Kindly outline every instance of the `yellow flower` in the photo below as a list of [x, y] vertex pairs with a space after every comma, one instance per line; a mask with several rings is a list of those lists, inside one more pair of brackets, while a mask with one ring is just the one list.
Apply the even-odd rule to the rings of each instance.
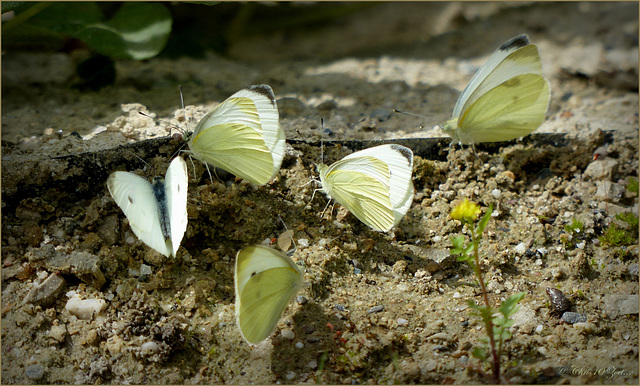
[[471, 221], [475, 220], [481, 212], [480, 207], [476, 204], [471, 202], [465, 198], [463, 202], [459, 204], [452, 210], [451, 215], [453, 219], [463, 220], [464, 219]]

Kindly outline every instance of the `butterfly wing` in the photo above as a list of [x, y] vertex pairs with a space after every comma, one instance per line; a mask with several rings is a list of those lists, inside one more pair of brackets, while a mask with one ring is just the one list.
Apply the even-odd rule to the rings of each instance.
[[239, 251], [236, 257], [235, 276], [235, 285], [236, 299], [235, 304], [236, 320], [244, 339], [251, 344], [255, 344], [265, 339], [270, 335], [288, 304], [302, 286], [303, 282], [302, 275], [299, 269], [291, 259], [283, 253], [266, 247], [258, 246], [252, 246]]
[[[492, 142], [505, 141], [527, 135], [536, 129], [543, 122], [549, 103], [549, 87], [547, 82], [543, 77], [533, 74], [524, 74], [512, 78], [484, 94], [471, 105], [460, 120], [460, 138], [472, 138], [473, 142]], [[500, 103], [495, 101], [509, 101], [504, 103]]]
[[111, 174], [107, 181], [107, 186], [110, 193], [114, 200], [124, 213], [135, 235], [146, 244], [160, 253], [166, 256], [170, 256], [171, 251], [163, 235], [160, 220], [157, 201], [151, 184], [145, 179], [132, 173], [119, 171]]
[[275, 97], [270, 87], [266, 85], [258, 85], [239, 91], [220, 104], [199, 122], [189, 140], [190, 150], [197, 159], [221, 168], [259, 185], [264, 185], [276, 174], [280, 167], [284, 156], [285, 135], [279, 124], [279, 118]]
[[393, 211], [394, 225], [397, 225], [407, 212], [413, 200], [414, 190], [412, 181], [413, 161], [413, 153], [410, 148], [394, 144], [373, 147], [357, 152], [343, 158], [348, 159], [364, 156], [372, 156], [386, 163], [389, 170], [388, 182], [389, 188], [389, 197]]
[[[455, 118], [459, 117], [464, 110], [485, 92], [513, 76], [529, 72], [541, 74], [541, 68], [539, 57], [537, 59], [537, 70], [535, 64], [530, 68], [517, 65], [513, 60], [505, 61], [506, 58], [525, 47], [529, 46], [534, 50], [537, 57], [537, 50], [535, 46], [530, 44], [529, 38], [525, 35], [520, 35], [509, 40], [499, 47], [489, 58], [473, 77], [461, 94], [454, 108], [452, 116]], [[531, 53], [529, 49], [527, 53]]]
[[171, 247], [172, 255], [175, 256], [185, 233], [188, 221], [187, 212], [187, 196], [188, 182], [187, 167], [183, 158], [178, 155], [171, 163], [167, 170], [165, 180], [165, 186], [167, 198], [167, 207], [171, 232]]
[[350, 211], [361, 221], [375, 230], [387, 232], [394, 224], [393, 208], [390, 200], [389, 167], [382, 161], [372, 156], [352, 156], [358, 153], [353, 153], [350, 157], [346, 157], [328, 167], [320, 167], [320, 177], [323, 190], [331, 197]]
[[507, 41], [495, 52], [476, 74], [461, 95], [454, 108], [453, 117], [443, 126], [458, 142], [466, 144], [482, 142], [493, 142], [511, 140], [531, 133], [543, 122], [549, 102], [549, 86], [543, 76], [539, 54], [536, 46], [530, 43], [525, 34]]

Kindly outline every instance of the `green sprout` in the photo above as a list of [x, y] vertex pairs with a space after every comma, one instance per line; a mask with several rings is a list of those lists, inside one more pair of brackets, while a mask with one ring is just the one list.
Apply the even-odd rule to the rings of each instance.
[[616, 222], [612, 222], [603, 236], [600, 236], [599, 240], [603, 244], [613, 246], [630, 245], [637, 244], [638, 241], [639, 217], [630, 212], [625, 212], [615, 215], [615, 218], [629, 225], [626, 227], [616, 224]]
[[518, 311], [517, 305], [526, 293], [520, 292], [515, 294], [503, 301], [497, 309], [493, 308], [489, 299], [488, 294], [480, 265], [480, 260], [478, 250], [482, 234], [490, 219], [494, 207], [490, 206], [484, 216], [480, 219], [474, 228], [474, 224], [481, 211], [478, 205], [466, 199], [452, 210], [451, 217], [461, 221], [471, 232], [471, 243], [465, 245], [465, 236], [450, 237], [453, 247], [450, 252], [459, 255], [457, 260], [466, 262], [473, 270], [478, 280], [485, 305], [478, 304], [473, 300], [468, 300], [468, 305], [472, 310], [472, 314], [480, 317], [484, 324], [487, 334], [487, 338], [480, 338], [482, 345], [473, 349], [472, 355], [480, 360], [491, 363], [494, 383], [500, 383], [500, 359], [503, 353], [504, 342], [512, 336], [508, 329], [515, 323], [510, 317]]
[[566, 234], [561, 235], [561, 239], [566, 248], [574, 248], [576, 244], [576, 240], [586, 237], [584, 235], [584, 224], [578, 220], [579, 219], [574, 218], [572, 223], [564, 226]]

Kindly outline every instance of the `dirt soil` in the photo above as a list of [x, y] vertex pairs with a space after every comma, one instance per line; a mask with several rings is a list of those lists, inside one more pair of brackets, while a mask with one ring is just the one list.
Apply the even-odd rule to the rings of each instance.
[[[451, 236], [470, 234], [448, 213], [465, 198], [496, 209], [481, 243], [482, 264], [493, 305], [520, 291], [525, 292], [502, 357], [504, 383], [638, 384], [638, 232], [615, 215], [627, 213], [638, 215], [638, 194], [627, 187], [638, 175], [638, 3], [377, 3], [324, 24], [300, 30], [276, 31], [237, 40], [228, 55], [117, 63], [117, 83], [96, 93], [73, 90], [75, 63], [82, 54], [2, 53], [2, 383], [208, 384], [213, 383], [263, 384], [326, 383], [334, 384], [489, 383], [490, 367], [471, 355], [486, 332], [466, 301], [482, 299], [473, 272], [449, 254]], [[493, 146], [478, 146], [478, 154], [438, 138], [429, 152], [415, 148], [415, 201], [404, 219], [389, 233], [374, 232], [339, 205], [320, 218], [328, 198], [317, 193], [312, 201], [322, 119], [325, 140], [386, 140], [404, 138], [421, 145], [442, 134], [431, 127], [448, 118], [458, 95], [476, 70], [503, 41], [526, 32], [539, 49], [553, 95], [547, 117], [534, 136]], [[189, 164], [188, 227], [177, 258], [165, 258], [138, 240], [106, 189], [106, 177], [115, 170], [130, 170], [148, 178], [163, 174], [180, 141], [166, 137], [177, 128], [190, 128], [200, 116], [240, 88], [259, 83], [269, 83], [277, 94], [282, 126], [291, 142], [279, 174], [267, 185], [259, 188], [220, 171], [212, 182], [201, 163]], [[250, 244], [277, 244], [286, 227], [293, 230], [297, 248], [292, 258], [303, 269], [308, 285], [288, 308], [270, 338], [253, 348], [244, 342], [235, 323], [233, 275], [235, 252]], [[334, 162], [357, 148], [326, 145], [325, 162]], [[606, 243], [599, 238], [613, 227], [634, 240]], [[559, 289], [568, 298], [568, 310], [557, 297], [549, 298], [547, 288]], [[183, 86], [187, 109], [179, 109], [178, 84]], [[393, 108], [421, 114], [424, 118], [393, 113]]]

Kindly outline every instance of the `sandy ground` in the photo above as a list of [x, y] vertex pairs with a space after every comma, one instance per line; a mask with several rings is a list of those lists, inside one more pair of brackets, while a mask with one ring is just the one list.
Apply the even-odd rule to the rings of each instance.
[[[466, 233], [448, 214], [463, 198], [497, 208], [480, 247], [491, 300], [496, 303], [522, 290], [525, 294], [503, 357], [504, 381], [515, 383], [638, 383], [638, 244], [609, 246], [598, 239], [612, 226], [629, 227], [614, 215], [638, 211], [638, 196], [626, 187], [638, 174], [638, 3], [380, 3], [314, 28], [256, 35], [235, 41], [227, 57], [210, 54], [204, 59], [154, 59], [144, 62], [119, 62], [117, 84], [95, 93], [72, 90], [74, 55], [4, 53], [2, 61], [2, 382], [9, 384], [62, 383], [256, 383], [485, 383], [489, 368], [470, 355], [485, 331], [467, 306], [467, 299], [481, 299], [472, 271], [449, 255], [449, 237]], [[199, 162], [190, 172], [188, 207], [189, 223], [178, 257], [169, 260], [138, 241], [105, 187], [108, 174], [116, 170], [136, 171], [146, 177], [165, 173], [169, 158], [182, 143], [165, 137], [173, 130], [186, 127], [238, 89], [257, 83], [271, 84], [277, 96], [282, 126], [291, 142], [280, 172], [269, 185], [259, 188], [221, 172], [213, 182]], [[498, 45], [519, 33], [527, 33], [539, 49], [552, 92], [550, 109], [536, 136], [494, 146], [478, 146], [478, 154], [449, 145], [432, 126], [448, 118], [458, 95], [476, 70]], [[311, 200], [323, 117], [326, 140], [374, 140], [409, 139], [415, 145], [414, 202], [404, 220], [390, 233], [374, 232], [339, 205], [320, 219], [327, 200], [321, 193]], [[233, 264], [236, 252], [247, 245], [274, 242], [286, 231], [278, 215], [293, 232], [298, 248], [293, 256], [309, 284], [285, 312], [271, 338], [252, 348], [243, 341], [234, 320]], [[568, 298], [570, 315], [556, 310], [546, 288], [560, 289]], [[338, 160], [358, 147], [327, 145], [326, 162]], [[101, 311], [98, 315], [84, 315], [68, 305], [82, 298]], [[183, 86], [187, 108], [179, 111], [178, 85]], [[593, 151], [604, 146], [607, 156], [593, 161]], [[415, 112], [426, 118], [394, 114], [393, 109]], [[584, 224], [577, 233], [566, 228], [577, 220]], [[155, 118], [140, 117], [141, 110]]]

